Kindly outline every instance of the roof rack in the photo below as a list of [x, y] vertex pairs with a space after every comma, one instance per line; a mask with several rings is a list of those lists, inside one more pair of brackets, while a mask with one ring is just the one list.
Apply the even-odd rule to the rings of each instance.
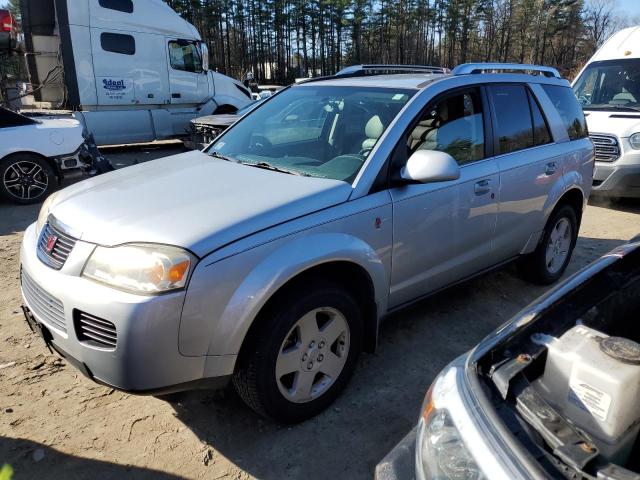
[[452, 72], [455, 75], [474, 74], [494, 72], [507, 72], [538, 73], [551, 78], [562, 78], [557, 69], [550, 67], [528, 64], [504, 63], [468, 63], [466, 64], [462, 64], [454, 68]]
[[442, 67], [419, 65], [376, 64], [363, 64], [361, 65], [355, 65], [344, 68], [335, 74], [334, 78], [338, 77], [363, 76], [369, 74], [407, 73], [419, 73], [442, 74], [451, 72], [448, 68]]

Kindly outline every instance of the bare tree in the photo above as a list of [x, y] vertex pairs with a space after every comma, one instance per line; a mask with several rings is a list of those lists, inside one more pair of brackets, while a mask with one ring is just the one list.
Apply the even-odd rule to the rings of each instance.
[[585, 29], [587, 33], [587, 38], [594, 50], [602, 45], [607, 38], [611, 35], [616, 28], [618, 23], [615, 14], [615, 10], [617, 6], [616, 0], [588, 0], [585, 7], [583, 15]]

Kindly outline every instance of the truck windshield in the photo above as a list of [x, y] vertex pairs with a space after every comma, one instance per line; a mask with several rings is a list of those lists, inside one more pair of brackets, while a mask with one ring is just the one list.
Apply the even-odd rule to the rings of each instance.
[[225, 133], [206, 152], [213, 156], [257, 167], [306, 176], [313, 176], [352, 182], [378, 140], [408, 100], [415, 94], [415, 90], [348, 86], [306, 85], [290, 87], [247, 114]]
[[620, 59], [594, 62], [586, 68], [574, 84], [574, 93], [585, 110], [640, 110], [640, 59]]

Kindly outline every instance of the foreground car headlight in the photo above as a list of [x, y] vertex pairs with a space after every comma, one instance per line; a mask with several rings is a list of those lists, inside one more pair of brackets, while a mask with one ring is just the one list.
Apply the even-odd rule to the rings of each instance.
[[130, 244], [117, 247], [96, 247], [86, 264], [83, 271], [82, 276], [132, 293], [143, 294], [155, 294], [183, 288], [186, 284], [191, 270], [196, 260], [194, 256], [185, 250], [178, 247], [150, 244]]
[[38, 216], [36, 226], [36, 234], [39, 235], [43, 227], [47, 220], [52, 202], [57, 194], [57, 192], [48, 196], [43, 203]]
[[424, 479], [453, 480], [481, 480], [486, 478], [473, 458], [463, 441], [447, 410], [434, 408], [430, 398], [418, 426], [418, 434], [417, 457], [419, 461], [417, 468], [421, 470]]
[[632, 135], [631, 135], [629, 139], [632, 148], [636, 149], [640, 149], [640, 133], [636, 133]]
[[531, 477], [527, 474], [523, 475], [520, 467], [505, 449], [495, 424], [485, 415], [476, 395], [480, 392], [472, 391], [466, 372], [466, 356], [462, 356], [446, 367], [433, 383], [426, 396], [417, 430], [415, 459], [417, 480], [484, 480], [488, 478], [492, 480], [513, 480]]
[[[416, 452], [417, 479], [450, 480], [482, 480], [486, 478], [466, 446], [448, 411], [440, 405], [436, 407], [433, 396], [435, 390], [437, 395], [442, 397], [440, 392], [446, 379], [446, 375], [438, 377], [427, 393], [418, 426]], [[443, 399], [439, 400], [441, 405]]]

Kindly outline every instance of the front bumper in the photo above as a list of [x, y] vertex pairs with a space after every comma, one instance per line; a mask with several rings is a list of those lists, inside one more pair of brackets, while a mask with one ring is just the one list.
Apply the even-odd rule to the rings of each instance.
[[416, 426], [376, 465], [375, 474], [375, 480], [415, 480], [415, 449], [417, 430]]
[[[21, 250], [21, 286], [23, 302], [38, 323], [42, 324], [50, 335], [51, 346], [88, 376], [96, 381], [118, 389], [138, 393], [156, 393], [190, 388], [195, 384], [202, 382], [209, 384], [209, 380], [203, 380], [206, 357], [188, 357], [181, 355], [178, 349], [179, 327], [185, 292], [181, 291], [155, 296], [144, 296], [127, 293], [91, 281], [79, 276], [95, 245], [78, 240], [62, 268], [55, 271], [37, 258], [37, 238], [36, 225], [32, 224], [25, 232]], [[77, 320], [80, 311], [113, 323], [117, 336], [115, 348], [97, 346], [83, 340]], [[209, 364], [207, 371], [209, 376], [222, 377], [225, 375], [212, 375], [216, 369]]]
[[608, 162], [596, 161], [593, 178], [593, 184], [592, 193], [597, 196], [620, 197], [640, 198], [640, 150], [636, 150], [631, 147], [627, 138], [623, 138], [620, 143], [622, 150], [622, 156], [614, 162]]

